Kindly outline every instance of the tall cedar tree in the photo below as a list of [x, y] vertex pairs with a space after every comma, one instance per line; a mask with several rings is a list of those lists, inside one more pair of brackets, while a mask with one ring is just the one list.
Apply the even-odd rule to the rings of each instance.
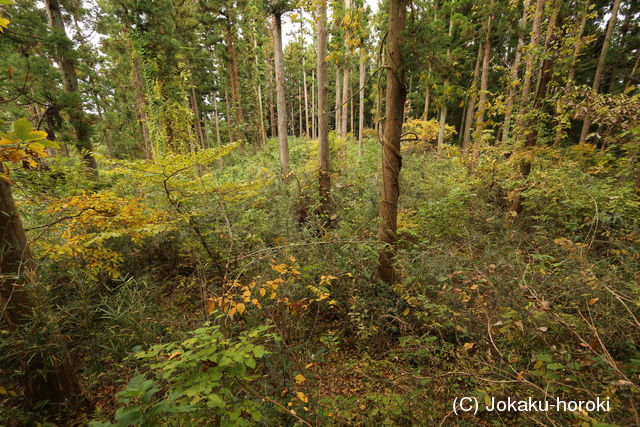
[[402, 163], [400, 148], [406, 93], [404, 78], [404, 64], [402, 50], [402, 35], [405, 25], [407, 0], [390, 0], [388, 12], [388, 27], [385, 62], [387, 68], [386, 87], [385, 118], [383, 138], [382, 173], [383, 180], [381, 192], [380, 213], [382, 221], [379, 230], [379, 241], [384, 244], [379, 255], [378, 277], [386, 283], [391, 284], [395, 282], [397, 276], [394, 266], [395, 243], [397, 238], [397, 216], [399, 192], [399, 176]]

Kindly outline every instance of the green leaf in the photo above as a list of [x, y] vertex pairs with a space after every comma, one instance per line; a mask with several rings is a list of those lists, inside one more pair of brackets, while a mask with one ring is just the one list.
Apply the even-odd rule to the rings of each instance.
[[266, 352], [263, 346], [259, 345], [258, 345], [254, 347], [253, 351], [254, 355], [258, 358], [261, 358], [265, 353]]
[[562, 364], [558, 363], [552, 363], [548, 365], [547, 364], [547, 369], [552, 370], [558, 370], [563, 368], [564, 367]]
[[26, 141], [38, 141], [43, 139], [47, 137], [48, 136], [47, 132], [43, 131], [36, 130], [32, 131], [31, 131], [26, 139]]
[[33, 128], [30, 122], [26, 118], [22, 118], [13, 122], [13, 131], [19, 139], [24, 141], [27, 140]]
[[538, 360], [549, 363], [550, 362], [552, 361], [552, 355], [548, 353], [539, 353], [535, 355], [536, 359], [537, 360]]
[[45, 140], [41, 140], [38, 142], [45, 146], [51, 148], [58, 149], [60, 148], [60, 144], [59, 143], [55, 141]]
[[252, 369], [256, 367], [256, 360], [250, 357], [246, 359], [244, 363], [245, 363], [246, 366]]

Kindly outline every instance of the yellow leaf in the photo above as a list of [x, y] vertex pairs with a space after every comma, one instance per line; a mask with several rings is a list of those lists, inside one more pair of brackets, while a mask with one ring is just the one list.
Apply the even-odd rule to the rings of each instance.
[[207, 303], [207, 310], [208, 314], [211, 314], [214, 310], [216, 305], [214, 301], [210, 299]]
[[176, 351], [169, 356], [168, 360], [171, 360], [177, 357], [182, 354], [182, 352], [178, 350], [179, 351]]
[[599, 300], [599, 298], [597, 297], [593, 298], [592, 298], [588, 301], [588, 305], [592, 306], [592, 305], [596, 304]]
[[273, 299], [278, 295], [274, 292], [272, 292], [270, 296], [270, 299]]
[[466, 351], [470, 350], [474, 347], [475, 343], [468, 342], [463, 345], [463, 350]]
[[241, 315], [245, 312], [246, 308], [244, 304], [245, 303], [240, 303], [236, 305], [237, 312]]
[[298, 399], [305, 403], [308, 403], [308, 397], [302, 392], [298, 391], [297, 393], [296, 391], [296, 397], [297, 395]]
[[233, 318], [236, 312], [236, 307], [235, 307], [231, 308], [231, 309], [228, 314], [230, 318]]
[[276, 265], [272, 265], [272, 269], [277, 272], [281, 274], [285, 272], [287, 269], [287, 265], [285, 264], [278, 264]]
[[310, 367], [314, 366], [314, 363], [312, 362], [310, 363], [309, 363], [304, 367], [307, 369], [312, 368]]
[[266, 289], [264, 288], [260, 288], [259, 293], [261, 297], [264, 297], [266, 294]]
[[296, 383], [300, 384], [304, 382], [307, 379], [301, 374], [297, 374], [294, 378], [296, 382]]

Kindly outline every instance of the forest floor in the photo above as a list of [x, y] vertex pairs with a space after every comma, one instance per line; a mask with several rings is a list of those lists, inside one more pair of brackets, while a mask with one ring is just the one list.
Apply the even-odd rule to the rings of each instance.
[[[139, 198], [153, 214], [120, 209], [116, 215], [153, 215], [152, 225], [126, 217], [129, 231], [167, 225], [133, 240], [120, 228], [112, 226], [104, 247], [120, 255], [116, 274], [92, 273], [90, 265], [65, 256], [53, 257], [55, 244], [80, 244], [69, 236], [96, 233], [87, 226], [64, 224], [36, 246], [49, 299], [55, 302], [87, 395], [98, 411], [85, 417], [110, 418], [125, 402], [117, 394], [139, 372], [159, 383], [159, 397], [181, 387], [160, 374], [168, 362], [185, 358], [189, 333], [209, 320], [231, 339], [262, 324], [278, 336], [259, 339], [267, 349], [248, 380], [259, 403], [260, 416], [243, 407], [238, 418], [256, 425], [640, 425], [638, 410], [640, 364], [638, 310], [639, 254], [637, 224], [619, 198], [612, 198], [613, 182], [563, 158], [549, 160], [533, 174], [521, 216], [507, 214], [507, 199], [512, 189], [513, 165], [486, 160], [472, 167], [453, 146], [440, 155], [413, 147], [404, 153], [401, 187], [397, 265], [401, 278], [394, 287], [375, 281], [379, 192], [379, 144], [373, 139], [366, 140], [364, 155], [359, 157], [357, 143], [332, 136], [334, 221], [328, 229], [317, 215], [316, 141], [290, 140], [293, 177], [285, 184], [274, 173], [278, 167], [274, 140], [267, 149], [237, 149], [223, 158], [224, 167], [211, 167], [198, 181], [188, 176], [154, 180], [145, 178], [137, 164], [115, 160], [98, 193], [105, 196], [100, 203], [116, 205]], [[491, 398], [589, 400], [610, 398], [611, 412], [504, 412], [452, 413], [454, 399], [472, 395], [484, 406]], [[151, 364], [134, 355], [152, 344], [182, 341], [180, 349]], [[81, 194], [62, 159], [51, 171], [66, 170], [68, 187], [50, 192], [48, 203], [76, 203], [69, 194]], [[33, 199], [20, 198], [30, 226], [50, 222], [56, 216]], [[157, 424], [182, 425], [217, 419], [205, 412], [163, 414]], [[23, 195], [41, 191], [43, 183], [24, 183]], [[207, 256], [195, 228], [201, 231], [213, 256]], [[33, 414], [11, 415], [33, 420]]]

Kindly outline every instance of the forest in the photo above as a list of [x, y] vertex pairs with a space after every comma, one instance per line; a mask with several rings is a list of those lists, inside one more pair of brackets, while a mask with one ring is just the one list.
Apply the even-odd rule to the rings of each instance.
[[631, 0], [62, 0], [0, 0], [0, 422], [0, 426], [640, 426], [640, 2]]

